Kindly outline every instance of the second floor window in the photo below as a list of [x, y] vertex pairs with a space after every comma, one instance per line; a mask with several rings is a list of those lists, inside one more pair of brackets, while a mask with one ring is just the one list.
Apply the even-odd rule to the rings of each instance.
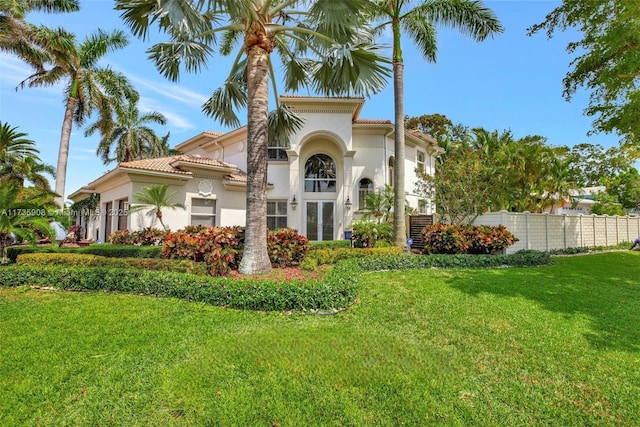
[[373, 182], [369, 179], [365, 178], [360, 180], [359, 184], [358, 195], [358, 210], [368, 210], [367, 203], [367, 195], [373, 194]]
[[317, 154], [310, 157], [305, 164], [305, 173], [304, 192], [336, 192], [336, 165], [332, 158], [325, 154]]

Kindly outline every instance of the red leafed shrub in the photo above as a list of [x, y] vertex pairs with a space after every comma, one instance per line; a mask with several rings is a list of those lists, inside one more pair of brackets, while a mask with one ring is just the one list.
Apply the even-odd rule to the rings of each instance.
[[[245, 231], [243, 227], [195, 227], [191, 226], [167, 235], [163, 247], [163, 258], [184, 258], [199, 262], [204, 262], [207, 266], [209, 274], [216, 276], [228, 274], [231, 270], [238, 270], [243, 251]], [[304, 236], [297, 234], [296, 230], [288, 228], [268, 232], [267, 239], [268, 252], [272, 264], [276, 267], [284, 267], [299, 264], [304, 258], [309, 249], [309, 240]]]
[[190, 227], [186, 230], [180, 230], [167, 235], [163, 247], [163, 258], [184, 258], [199, 262], [204, 262], [207, 266], [209, 274], [216, 276], [223, 275], [232, 270], [237, 269], [241, 258], [244, 240], [244, 227]]
[[118, 230], [110, 234], [107, 238], [107, 242], [113, 244], [118, 244], [123, 245], [132, 244], [131, 239], [130, 232], [126, 229], [122, 230]]
[[286, 267], [300, 264], [310, 249], [309, 240], [305, 236], [298, 234], [296, 229], [290, 228], [284, 228], [276, 230], [269, 231], [267, 239], [269, 257], [272, 265], [279, 267]]
[[515, 243], [518, 239], [502, 225], [498, 226], [488, 226], [482, 225], [478, 226], [459, 224], [455, 224], [451, 225], [447, 224], [438, 223], [425, 227], [422, 231], [422, 238], [425, 243], [425, 252], [435, 254], [458, 254], [462, 253], [477, 254], [491, 254], [499, 252]]

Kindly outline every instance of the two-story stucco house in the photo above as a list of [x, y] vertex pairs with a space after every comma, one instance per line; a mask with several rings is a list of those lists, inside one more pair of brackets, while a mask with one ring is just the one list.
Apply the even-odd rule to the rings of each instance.
[[[368, 120], [358, 118], [365, 101], [361, 98], [327, 98], [284, 96], [280, 99], [305, 120], [302, 128], [291, 136], [289, 147], [269, 146], [268, 153], [267, 223], [270, 228], [293, 227], [312, 240], [341, 239], [353, 220], [360, 218], [365, 211], [364, 196], [392, 184], [393, 168], [398, 160], [394, 158], [394, 127], [390, 120]], [[169, 192], [175, 192], [172, 201], [185, 204], [186, 210], [163, 210], [163, 220], [168, 227], [175, 230], [190, 224], [227, 226], [245, 224], [246, 170], [247, 163], [246, 146], [247, 130], [245, 126], [227, 133], [203, 132], [176, 146], [183, 154], [170, 157], [125, 162], [70, 195], [70, 200], [79, 201], [93, 193], [100, 194], [99, 214], [86, 224], [88, 237], [102, 241], [113, 231], [121, 229], [137, 230], [151, 225], [151, 219], [141, 213], [125, 214], [128, 204], [135, 204], [134, 194], [146, 186], [163, 183], [170, 185]], [[413, 192], [417, 168], [434, 174], [435, 158], [441, 151], [434, 139], [412, 130], [406, 134], [405, 178], [408, 204], [421, 213], [432, 213], [433, 205], [430, 200], [420, 200]]]

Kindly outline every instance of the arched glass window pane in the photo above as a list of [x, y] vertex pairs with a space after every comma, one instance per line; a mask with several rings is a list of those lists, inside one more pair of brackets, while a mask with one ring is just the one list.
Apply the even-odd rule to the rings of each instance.
[[336, 165], [332, 158], [325, 154], [316, 154], [309, 158], [305, 164], [305, 192], [336, 192]]
[[373, 182], [369, 179], [365, 178], [360, 181], [359, 185], [358, 200], [358, 210], [364, 210], [368, 209], [366, 201], [366, 196], [369, 194], [373, 194]]

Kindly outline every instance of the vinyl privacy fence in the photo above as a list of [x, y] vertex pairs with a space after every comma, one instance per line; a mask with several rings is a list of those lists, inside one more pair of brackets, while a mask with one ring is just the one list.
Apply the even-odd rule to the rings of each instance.
[[520, 240], [507, 249], [507, 253], [514, 253], [520, 250], [529, 249], [547, 251], [555, 249], [564, 249], [576, 247], [610, 246], [625, 242], [630, 242], [640, 235], [640, 216], [576, 215], [560, 215], [544, 213], [515, 213], [502, 211], [493, 213], [487, 213], [480, 216], [473, 223], [477, 225], [487, 225], [494, 226], [502, 224]]

